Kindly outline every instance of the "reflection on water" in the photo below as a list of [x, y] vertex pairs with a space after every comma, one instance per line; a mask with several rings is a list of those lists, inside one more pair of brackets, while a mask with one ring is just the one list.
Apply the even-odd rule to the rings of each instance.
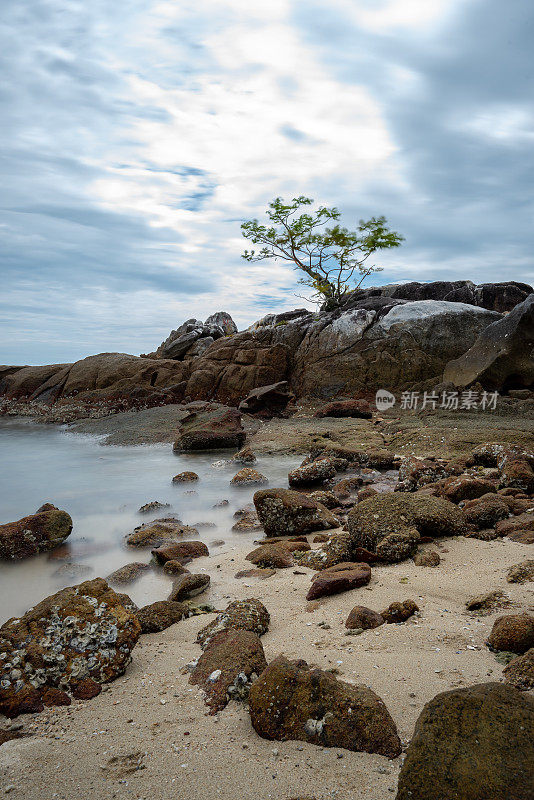
[[[198, 538], [208, 544], [217, 539], [225, 541], [224, 549], [244, 539], [251, 542], [261, 533], [232, 533], [234, 511], [251, 501], [255, 487], [233, 488], [228, 483], [241, 465], [217, 468], [211, 464], [232, 455], [231, 451], [176, 455], [170, 445], [123, 447], [102, 447], [97, 439], [26, 421], [0, 419], [1, 478], [0, 483], [0, 523], [9, 522], [35, 512], [44, 502], [51, 502], [71, 515], [74, 526], [66, 546], [51, 554], [45, 554], [19, 562], [0, 562], [0, 624], [10, 617], [21, 613], [58, 589], [92, 577], [105, 576], [126, 563], [134, 561], [150, 562], [150, 550], [126, 548], [122, 539], [137, 526], [153, 518], [175, 513], [186, 524], [212, 522], [216, 527], [200, 527]], [[171, 581], [159, 571], [151, 570], [124, 589], [138, 605], [166, 598]], [[287, 472], [300, 462], [301, 457], [260, 457], [255, 467], [269, 478], [269, 486], [287, 486]], [[136, 510], [152, 499], [171, 504], [171, 508], [150, 515], [140, 515]], [[175, 473], [190, 469], [200, 476], [198, 483], [172, 485], [171, 480]], [[229, 500], [229, 506], [212, 508], [221, 499]]]

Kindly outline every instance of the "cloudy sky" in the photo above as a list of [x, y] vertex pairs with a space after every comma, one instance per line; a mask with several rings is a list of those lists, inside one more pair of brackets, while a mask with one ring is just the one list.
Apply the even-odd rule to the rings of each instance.
[[303, 305], [294, 295], [296, 274], [282, 263], [250, 265], [242, 260], [241, 221], [261, 214], [272, 197], [304, 194], [340, 208], [346, 225], [381, 212], [407, 238], [403, 247], [377, 260], [386, 267], [375, 282], [469, 278], [479, 282], [512, 279], [533, 283], [534, 8], [529, 0], [221, 0], [4, 0], [0, 23], [1, 227], [0, 363], [44, 363], [73, 360], [99, 351], [149, 352], [184, 319], [227, 309], [242, 327], [266, 313]]

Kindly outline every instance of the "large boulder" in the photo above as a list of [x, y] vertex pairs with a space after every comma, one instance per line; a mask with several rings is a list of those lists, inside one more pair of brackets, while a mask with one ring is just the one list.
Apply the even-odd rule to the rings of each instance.
[[383, 317], [375, 311], [358, 308], [322, 316], [307, 326], [306, 334], [295, 355], [291, 384], [297, 395], [315, 394], [330, 396], [341, 392], [353, 394], [374, 391], [381, 388], [394, 389], [409, 387], [434, 377], [439, 380], [447, 362], [460, 355], [472, 344], [483, 329], [501, 317], [497, 313], [465, 304], [431, 300], [420, 300], [393, 306]]
[[369, 688], [339, 681], [331, 674], [319, 669], [312, 669], [303, 661], [290, 661], [279, 655], [263, 672], [249, 690], [249, 707], [252, 724], [257, 733], [264, 738], [274, 740], [297, 740], [328, 747], [339, 747], [358, 752], [377, 753], [393, 759], [401, 753], [401, 745], [395, 724], [382, 700]]
[[253, 498], [258, 516], [267, 536], [294, 535], [329, 529], [338, 527], [338, 522], [331, 512], [320, 503], [297, 491], [278, 488], [260, 490], [255, 493]]
[[399, 776], [397, 800], [496, 800], [532, 800], [534, 783], [534, 698], [522, 694], [513, 687], [495, 683], [488, 683], [449, 691], [438, 695], [426, 704], [416, 723], [415, 731]]
[[534, 385], [534, 294], [530, 294], [523, 302], [518, 305], [505, 317], [490, 324], [478, 337], [469, 350], [459, 357], [450, 361], [445, 367], [442, 379], [459, 387], [465, 387], [476, 381], [481, 383], [486, 389], [495, 390], [524, 387], [528, 388]]
[[451, 502], [442, 498], [402, 493], [390, 493], [377, 495], [361, 502], [348, 513], [348, 526], [352, 548], [363, 548], [376, 554], [386, 561], [400, 561], [414, 554], [416, 550], [421, 536], [439, 537], [463, 534], [468, 530], [462, 511]]
[[60, 510], [48, 503], [43, 510], [39, 509], [36, 513], [23, 518], [15, 522], [0, 525], [0, 559], [20, 559], [32, 556], [38, 553], [51, 550], [60, 544], [70, 535], [73, 526], [71, 517], [66, 511]]
[[197, 412], [192, 412], [182, 420], [177, 439], [174, 444], [174, 450], [178, 451], [223, 449], [228, 448], [241, 448], [245, 440], [246, 435], [241, 420], [241, 414], [234, 408], [214, 404], [214, 407], [208, 410]]
[[47, 598], [24, 614], [20, 619], [11, 619], [0, 628], [0, 712], [9, 717], [22, 713], [42, 710], [42, 693], [51, 688], [57, 688], [73, 694], [82, 682], [96, 685], [113, 680], [124, 672], [131, 659], [131, 652], [141, 632], [141, 627], [135, 615], [135, 608], [127, 596], [115, 593], [102, 578], [98, 578], [62, 590]]

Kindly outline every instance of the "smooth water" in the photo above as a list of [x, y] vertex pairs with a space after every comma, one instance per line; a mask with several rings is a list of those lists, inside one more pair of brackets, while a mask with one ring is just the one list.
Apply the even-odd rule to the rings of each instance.
[[[212, 466], [215, 462], [229, 458], [234, 451], [219, 451], [177, 455], [170, 444], [127, 447], [101, 446], [99, 438], [79, 435], [56, 427], [35, 424], [25, 420], [3, 419], [0, 423], [0, 524], [16, 520], [35, 512], [43, 503], [50, 502], [69, 513], [73, 520], [73, 531], [59, 551], [16, 562], [0, 562], [0, 623], [23, 612], [60, 588], [97, 576], [104, 577], [128, 562], [150, 562], [150, 549], [126, 548], [123, 538], [140, 524], [159, 517], [175, 515], [187, 524], [212, 522], [216, 527], [200, 527], [198, 538], [206, 543], [212, 552], [221, 553], [245, 539], [251, 542], [262, 533], [232, 533], [235, 511], [250, 502], [257, 487], [231, 487], [229, 481], [242, 465]], [[159, 570], [150, 570], [124, 589], [138, 605], [165, 598], [170, 590], [171, 580]], [[254, 467], [269, 478], [269, 486], [287, 486], [287, 473], [302, 460], [295, 456], [259, 457]], [[186, 470], [195, 471], [201, 479], [196, 483], [172, 484], [172, 476]], [[154, 499], [172, 506], [152, 514], [138, 514], [139, 507]], [[214, 504], [224, 499], [230, 501], [227, 507], [214, 508]], [[68, 564], [79, 565], [77, 574], [68, 573]], [[210, 547], [211, 542], [222, 539], [226, 544]]]

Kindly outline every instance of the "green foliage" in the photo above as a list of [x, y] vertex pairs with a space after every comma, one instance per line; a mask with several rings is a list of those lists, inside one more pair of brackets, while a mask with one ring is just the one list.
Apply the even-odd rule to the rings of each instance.
[[259, 250], [245, 250], [242, 257], [251, 263], [271, 258], [289, 261], [295, 263], [295, 268], [306, 274], [298, 282], [314, 290], [314, 299], [324, 303], [327, 308], [337, 306], [345, 293], [353, 288], [358, 288], [366, 277], [383, 268], [365, 263], [374, 252], [399, 246], [405, 238], [387, 227], [385, 216], [373, 217], [367, 221], [361, 220], [356, 231], [350, 231], [339, 224], [340, 214], [339, 209], [320, 206], [313, 212], [297, 214], [304, 207], [313, 205], [313, 199], [301, 196], [285, 204], [280, 197], [270, 203], [267, 212], [269, 224], [263, 226], [256, 218], [241, 224], [242, 235], [256, 245], [262, 245]]

